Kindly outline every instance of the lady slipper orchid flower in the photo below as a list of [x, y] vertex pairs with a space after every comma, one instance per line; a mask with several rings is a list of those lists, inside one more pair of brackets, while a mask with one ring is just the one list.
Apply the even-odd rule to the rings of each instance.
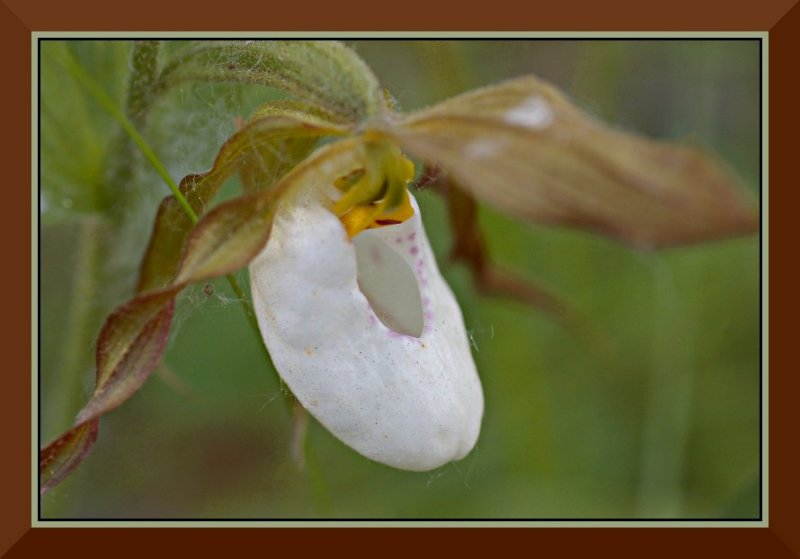
[[339, 439], [368, 458], [397, 468], [420, 471], [429, 470], [465, 456], [477, 442], [483, 410], [483, 398], [459, 306], [438, 269], [421, 221], [418, 205], [403, 186], [400, 207], [381, 214], [368, 205], [355, 206], [340, 218], [311, 195], [277, 210], [270, 240], [249, 266], [253, 300], [263, 338], [278, 371], [302, 405]]
[[[399, 114], [366, 64], [344, 45], [334, 42], [243, 42], [201, 43], [168, 63], [158, 77], [164, 88], [189, 80], [242, 81], [281, 88], [295, 97], [265, 104], [222, 146], [210, 171], [184, 177], [177, 192], [162, 202], [141, 268], [136, 296], [108, 316], [97, 342], [97, 385], [73, 427], [41, 451], [42, 492], [60, 483], [84, 458], [97, 438], [99, 418], [134, 394], [157, 365], [167, 345], [175, 298], [187, 285], [230, 274], [248, 264], [257, 324], [279, 373], [303, 405], [340, 440], [373, 460], [407, 470], [429, 470], [465, 456], [477, 442], [483, 411], [483, 395], [458, 305], [436, 266], [415, 201], [406, 188], [414, 169], [404, 152], [445, 172], [450, 190], [475, 205], [475, 198], [512, 217], [591, 232], [639, 248], [665, 247], [754, 232], [759, 224], [753, 206], [724, 168], [695, 149], [656, 142], [607, 127], [573, 105], [552, 86], [530, 75], [467, 93], [412, 114]], [[204, 213], [225, 180], [238, 173], [247, 192]], [[451, 222], [475, 228], [474, 215], [465, 218], [450, 197]], [[474, 250], [479, 234], [455, 231], [459, 248]], [[339, 138], [312, 151], [322, 137]]]

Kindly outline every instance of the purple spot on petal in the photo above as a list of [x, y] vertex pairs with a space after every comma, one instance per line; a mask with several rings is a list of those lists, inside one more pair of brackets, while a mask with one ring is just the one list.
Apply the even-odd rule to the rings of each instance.
[[400, 237], [397, 237], [395, 240], [396, 243], [401, 244], [403, 241], [404, 240]]
[[416, 232], [413, 232], [409, 234], [407, 238], [409, 241], [413, 241], [416, 237]]
[[372, 261], [376, 266], [381, 264], [383, 259], [381, 254], [377, 247], [373, 246], [372, 248], [371, 246], [370, 256], [372, 260]]
[[415, 245], [416, 246], [412, 246], [410, 250], [411, 255], [416, 256], [419, 252], [419, 248]]

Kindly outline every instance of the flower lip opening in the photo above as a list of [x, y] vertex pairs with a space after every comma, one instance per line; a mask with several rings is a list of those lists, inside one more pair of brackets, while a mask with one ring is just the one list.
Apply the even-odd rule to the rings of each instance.
[[333, 206], [333, 213], [338, 216], [355, 248], [358, 287], [367, 300], [376, 319], [394, 333], [420, 338], [423, 334], [425, 318], [418, 276], [421, 272], [415, 265], [418, 246], [409, 261], [407, 254], [398, 252], [388, 239], [398, 231], [416, 228], [418, 221], [405, 223], [416, 214], [406, 185], [414, 177], [414, 164], [403, 156], [397, 147], [380, 143], [372, 143], [365, 146], [367, 158], [365, 167], [356, 169], [334, 181], [334, 185], [342, 194]]
[[399, 205], [395, 208], [387, 211], [382, 209], [381, 201], [356, 206], [344, 215], [340, 219], [350, 238], [354, 238], [363, 231], [402, 223], [414, 215], [414, 211], [410, 203], [409, 195], [406, 191]]
[[353, 238], [356, 255], [358, 286], [368, 301], [377, 319], [390, 330], [397, 333], [418, 338], [422, 336], [424, 329], [424, 312], [418, 279], [410, 263], [399, 254], [387, 240], [384, 233], [395, 227], [388, 227], [385, 231], [381, 229], [368, 229]]
[[333, 204], [332, 210], [341, 220], [351, 239], [366, 229], [401, 223], [414, 215], [406, 185], [414, 178], [414, 164], [402, 154], [396, 146], [380, 143], [369, 143], [364, 146], [365, 154], [365, 165], [335, 180], [333, 185], [342, 193]]

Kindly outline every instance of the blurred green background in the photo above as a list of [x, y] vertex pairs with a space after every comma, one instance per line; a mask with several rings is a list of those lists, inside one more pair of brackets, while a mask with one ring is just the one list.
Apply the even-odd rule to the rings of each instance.
[[[99, 441], [82, 467], [41, 501], [42, 518], [753, 518], [759, 515], [759, 268], [757, 236], [655, 253], [636, 252], [587, 234], [517, 223], [485, 207], [480, 218], [495, 260], [558, 294], [582, 311], [603, 341], [602, 349], [588, 347], [546, 314], [520, 303], [477, 295], [464, 268], [447, 263], [450, 240], [444, 205], [438, 196], [426, 190], [418, 195], [426, 227], [444, 272], [462, 306], [486, 396], [486, 413], [478, 447], [465, 459], [429, 473], [402, 472], [369, 461], [340, 443], [312, 420], [307, 439], [307, 467], [301, 472], [291, 458], [292, 425], [277, 376], [266, 364], [258, 341], [225, 281], [190, 289], [181, 297], [165, 363], [129, 402], [103, 419]], [[69, 50], [122, 107], [125, 101], [132, 43], [123, 41], [41, 42], [40, 426], [43, 445], [68, 427], [93, 388], [93, 342], [104, 316], [130, 295], [157, 204], [168, 190], [136, 152], [126, 151], [119, 128], [57, 61]], [[392, 41], [349, 41], [405, 109], [412, 110], [470, 88], [531, 72], [554, 83], [591, 114], [628, 130], [698, 146], [719, 155], [757, 197], [759, 169], [759, 43], [753, 40], [607, 41]], [[278, 94], [272, 90], [245, 85], [185, 84], [156, 102], [143, 132], [175, 178], [208, 169], [220, 144], [255, 106]], [[172, 41], [161, 52], [165, 56], [184, 45]]]

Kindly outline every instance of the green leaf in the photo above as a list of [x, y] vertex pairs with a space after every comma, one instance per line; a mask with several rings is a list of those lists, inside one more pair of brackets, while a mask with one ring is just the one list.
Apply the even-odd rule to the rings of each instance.
[[349, 122], [358, 122], [381, 111], [383, 107], [382, 94], [375, 77], [363, 61], [351, 50], [341, 43], [332, 41], [215, 41], [197, 43], [193, 48], [168, 63], [162, 73], [161, 86], [167, 89], [187, 80], [202, 81], [255, 83], [281, 89], [303, 101], [323, 107], [329, 112]]
[[553, 87], [533, 77], [525, 77], [454, 98], [427, 110], [412, 115], [388, 133], [407, 151], [447, 171], [468, 193], [506, 213], [518, 218], [591, 231], [634, 246], [649, 248], [677, 245], [755, 232], [759, 223], [752, 203], [725, 169], [712, 158], [695, 149], [654, 141], [607, 127], [575, 108]]

